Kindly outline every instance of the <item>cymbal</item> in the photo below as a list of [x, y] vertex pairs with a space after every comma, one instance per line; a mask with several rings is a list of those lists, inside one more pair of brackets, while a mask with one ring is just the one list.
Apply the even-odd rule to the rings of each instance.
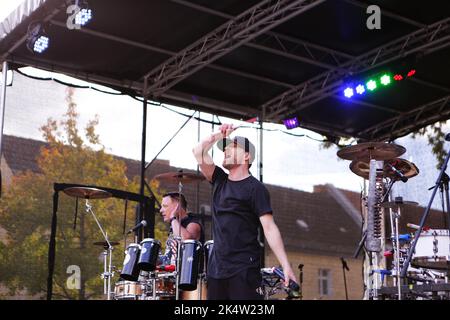
[[347, 160], [355, 160], [368, 162], [372, 159], [377, 160], [387, 160], [395, 158], [401, 155], [406, 152], [405, 148], [399, 145], [386, 143], [382, 142], [367, 142], [347, 147], [338, 151], [337, 154], [340, 158]]
[[88, 187], [71, 187], [63, 190], [63, 192], [70, 196], [81, 198], [90, 199], [102, 199], [112, 197], [112, 194], [104, 190]]
[[412, 201], [408, 201], [404, 200], [400, 197], [396, 197], [394, 201], [385, 202], [381, 204], [381, 207], [388, 208], [395, 208], [402, 207], [406, 205], [416, 206], [419, 203]]
[[179, 183], [179, 182], [184, 183], [190, 183], [203, 181], [206, 178], [202, 175], [199, 175], [192, 173], [181, 172], [183, 171], [179, 172], [170, 172], [164, 173], [157, 175], [152, 179], [154, 179], [166, 182]]
[[[98, 242], [93, 242], [93, 244], [99, 246], [108, 247], [108, 243], [105, 241], [96, 241]], [[119, 245], [119, 242], [116, 242], [110, 241], [111, 246], [114, 246]]]
[[[396, 158], [391, 160], [385, 161], [383, 169], [383, 176], [396, 180], [399, 180], [399, 177], [392, 169], [388, 164], [393, 166], [404, 175], [408, 179], [413, 177], [419, 174], [419, 170], [415, 164], [405, 159], [400, 158]], [[366, 179], [369, 179], [370, 166], [369, 162], [355, 160], [350, 163], [350, 168], [353, 173]]]

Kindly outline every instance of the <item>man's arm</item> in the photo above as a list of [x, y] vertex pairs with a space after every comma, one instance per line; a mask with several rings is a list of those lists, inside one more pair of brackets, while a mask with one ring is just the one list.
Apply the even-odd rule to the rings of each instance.
[[208, 137], [200, 142], [197, 146], [192, 149], [193, 153], [200, 167], [201, 171], [207, 180], [211, 182], [213, 173], [215, 169], [215, 165], [209, 151], [217, 141], [226, 137], [232, 132], [236, 129], [233, 125], [228, 124], [224, 124], [220, 126], [220, 131], [213, 133]]
[[260, 217], [260, 221], [264, 230], [264, 234], [270, 247], [276, 256], [282, 267], [285, 278], [285, 285], [288, 286], [290, 279], [297, 282], [296, 278], [292, 269], [289, 263], [282, 239], [278, 228], [273, 219], [272, 214], [265, 214]]
[[184, 240], [192, 239], [195, 240], [199, 240], [200, 238], [201, 232], [201, 228], [199, 224], [197, 223], [189, 223], [186, 228], [182, 227], [177, 219], [173, 219], [171, 223], [172, 229], [175, 236], [179, 236], [179, 230], [180, 226], [181, 226], [181, 238]]

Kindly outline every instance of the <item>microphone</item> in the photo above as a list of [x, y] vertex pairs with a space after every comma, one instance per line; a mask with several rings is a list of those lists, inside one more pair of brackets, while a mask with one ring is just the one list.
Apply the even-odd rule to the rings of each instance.
[[[277, 275], [281, 280], [285, 281], [285, 277], [283, 271], [279, 268], [274, 268], [273, 271], [273, 273]], [[300, 288], [298, 284], [295, 282], [291, 280], [289, 282], [288, 288], [294, 291], [298, 292]]]
[[445, 140], [448, 141], [450, 141], [450, 133], [447, 133], [445, 136]]
[[129, 234], [137, 230], [142, 227], [145, 227], [147, 224], [146, 220], [143, 220], [135, 226], [126, 233]]
[[394, 167], [394, 166], [389, 163], [387, 163], [394, 172], [399, 176], [401, 181], [405, 183], [409, 180], [408, 179], [407, 177], [403, 175], [403, 173]]

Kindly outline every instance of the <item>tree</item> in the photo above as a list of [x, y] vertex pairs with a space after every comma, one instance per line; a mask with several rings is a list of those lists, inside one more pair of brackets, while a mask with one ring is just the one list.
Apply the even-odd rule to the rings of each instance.
[[[47, 261], [52, 205], [53, 183], [76, 183], [114, 188], [138, 193], [139, 188], [138, 179], [129, 180], [126, 175], [126, 164], [106, 153], [95, 130], [99, 121], [97, 117], [88, 123], [84, 131], [84, 140], [78, 131], [76, 105], [73, 99], [73, 89], [68, 89], [67, 94], [68, 111], [60, 122], [51, 119], [40, 129], [47, 144], [40, 151], [37, 161], [40, 173], [26, 171], [15, 176], [11, 185], [6, 191], [0, 202], [0, 223], [8, 232], [8, 243], [0, 243], [0, 270], [1, 280], [7, 287], [11, 296], [25, 289], [29, 294], [43, 297], [46, 290], [47, 272]], [[54, 278], [54, 298], [78, 299], [101, 298], [103, 293], [103, 280], [99, 277], [103, 269], [102, 254], [103, 248], [93, 245], [93, 241], [102, 241], [103, 237], [92, 216], [84, 211], [84, 200], [79, 199], [78, 218], [74, 230], [74, 212], [76, 199], [60, 193], [59, 201], [56, 258]], [[106, 231], [110, 240], [122, 242], [115, 249], [113, 255], [113, 264], [120, 269], [123, 262], [123, 237], [124, 201], [117, 199], [89, 200], [97, 217]], [[80, 266], [80, 290], [67, 287], [67, 281], [72, 273], [67, 273], [71, 266]], [[157, 214], [155, 232], [155, 237], [164, 243], [166, 235], [166, 227]], [[134, 224], [134, 210], [128, 210], [127, 221], [127, 229]], [[151, 184], [152, 190], [157, 190], [158, 186], [155, 181]]]

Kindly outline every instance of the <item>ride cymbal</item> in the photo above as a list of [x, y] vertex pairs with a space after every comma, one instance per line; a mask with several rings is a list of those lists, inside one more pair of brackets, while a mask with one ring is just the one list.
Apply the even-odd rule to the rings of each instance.
[[63, 192], [70, 196], [79, 198], [90, 199], [102, 199], [112, 197], [112, 194], [104, 190], [98, 189], [99, 188], [83, 187], [71, 187], [63, 190]]
[[353, 160], [369, 162], [371, 159], [376, 160], [387, 160], [399, 157], [401, 155], [406, 152], [405, 148], [399, 145], [386, 143], [382, 142], [367, 142], [347, 147], [338, 151], [337, 154], [340, 158], [347, 160]]

